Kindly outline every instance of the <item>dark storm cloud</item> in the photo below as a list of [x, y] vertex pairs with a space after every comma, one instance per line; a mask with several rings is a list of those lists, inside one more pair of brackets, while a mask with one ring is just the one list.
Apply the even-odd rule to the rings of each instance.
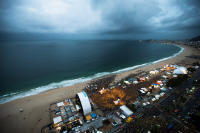
[[[164, 24], [169, 25], [168, 27], [172, 30], [200, 30], [200, 1], [198, 0], [189, 0], [191, 1], [183, 0], [180, 1], [180, 0], [175, 3], [175, 5], [176, 3], [181, 10], [182, 10], [182, 14], [175, 19], [171, 18], [167, 19], [162, 22]], [[170, 23], [173, 23], [171, 26]]]
[[187, 34], [193, 35], [200, 34], [200, 0], [130, 0], [14, 0], [1, 0], [0, 7], [0, 25], [1, 31], [28, 32], [70, 33], [81, 34], [85, 33], [108, 34], [116, 34], [143, 35], [155, 37], [164, 34], [173, 36], [177, 34], [184, 36]]
[[107, 33], [114, 33], [118, 34], [131, 33], [142, 33], [146, 32], [151, 28], [149, 24], [148, 20], [160, 10], [156, 5], [156, 2], [154, 1], [146, 1], [146, 2], [143, 0], [138, 1], [134, 0], [129, 0], [125, 2], [124, 1], [116, 0], [115, 2], [107, 0], [104, 0], [100, 2], [98, 1], [97, 3], [93, 1], [93, 6], [98, 9], [104, 9], [102, 10], [103, 14], [102, 19], [104, 21], [107, 28], [104, 32]]

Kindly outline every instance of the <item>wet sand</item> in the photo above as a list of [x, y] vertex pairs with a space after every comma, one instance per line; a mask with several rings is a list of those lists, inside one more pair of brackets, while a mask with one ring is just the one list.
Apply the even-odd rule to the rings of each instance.
[[[50, 123], [49, 112], [49, 106], [50, 104], [63, 99], [68, 98], [74, 97], [76, 93], [81, 91], [90, 82], [91, 81], [87, 82], [76, 84], [72, 86], [61, 88], [50, 90], [39, 94], [8, 102], [9, 103], [0, 104], [0, 132], [3, 133], [38, 133], [40, 132], [42, 127]], [[182, 46], [180, 47], [184, 47], [184, 51], [180, 54], [175, 57], [152, 65], [146, 66], [125, 72], [117, 74], [116, 75], [115, 81], [118, 81], [126, 77], [131, 74], [141, 70], [142, 71], [148, 71], [153, 70], [157, 68], [159, 68], [167, 64], [180, 64], [186, 66], [184, 65], [190, 64], [196, 61], [200, 61], [197, 57], [197, 59], [193, 58], [195, 56], [200, 57], [200, 51], [196, 49], [186, 46]], [[22, 112], [18, 111], [21, 107], [24, 111]]]

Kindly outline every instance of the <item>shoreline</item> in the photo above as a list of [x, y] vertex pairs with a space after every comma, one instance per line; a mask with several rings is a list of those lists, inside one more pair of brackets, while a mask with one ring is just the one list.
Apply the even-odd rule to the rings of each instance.
[[175, 46], [180, 48], [180, 50], [176, 53], [173, 54], [173, 55], [159, 59], [155, 61], [145, 63], [129, 67], [124, 68], [117, 70], [109, 72], [100, 72], [93, 75], [88, 76], [86, 77], [82, 77], [73, 79], [69, 79], [58, 82], [53, 82], [49, 84], [42, 86], [37, 87], [24, 92], [17, 92], [6, 94], [2, 96], [0, 96], [0, 104], [5, 104], [5, 103], [31, 96], [46, 92], [51, 90], [68, 87], [68, 86], [72, 86], [76, 84], [93, 81], [93, 80], [97, 80], [105, 77], [111, 75], [119, 74], [125, 72], [131, 71], [137, 69], [141, 67], [150, 66], [150, 65], [158, 63], [175, 57], [180, 54], [184, 51], [184, 48], [178, 45], [174, 44], [162, 44], [165, 45], [175, 45]]
[[[27, 132], [38, 133], [42, 127], [50, 123], [49, 116], [49, 105], [54, 102], [67, 98], [69, 98], [73, 97], [77, 93], [84, 89], [85, 86], [92, 81], [97, 80], [100, 78], [104, 78], [105, 76], [102, 77], [96, 78], [92, 80], [91, 80], [81, 83], [76, 84], [62, 88], [58, 88], [50, 90], [34, 95], [11, 101], [0, 105], [1, 110], [0, 111], [0, 118], [1, 122], [0, 127], [3, 132]], [[176, 46], [180, 46], [184, 48], [183, 52], [182, 52], [176, 56], [159, 62], [155, 62], [154, 64], [149, 64], [145, 66], [139, 67], [132, 70], [127, 71], [118, 73], [110, 73], [116, 75], [115, 80], [116, 82], [128, 76], [129, 75], [138, 71], [148, 71], [153, 70], [157, 68], [159, 68], [167, 64], [175, 64], [187, 66], [187, 65], [200, 60], [189, 57], [195, 55], [200, 55], [200, 51], [196, 49], [183, 45], [178, 45]], [[23, 108], [23, 112], [19, 112], [19, 108]], [[111, 74], [107, 74], [109, 75], [105, 75], [108, 76]]]

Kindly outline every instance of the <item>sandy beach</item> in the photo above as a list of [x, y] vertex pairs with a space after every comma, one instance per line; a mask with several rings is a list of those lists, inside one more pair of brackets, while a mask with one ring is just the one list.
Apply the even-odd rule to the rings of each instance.
[[[0, 104], [0, 129], [1, 133], [11, 133], [15, 132], [20, 133], [39, 133], [42, 127], [50, 123], [49, 112], [49, 106], [50, 104], [63, 99], [73, 97], [76, 93], [81, 91], [81, 90], [91, 81], [87, 82], [76, 84], [72, 86], [50, 90], [39, 94], [8, 102], [9, 103]], [[142, 67], [129, 71], [116, 74], [116, 79], [114, 80], [118, 81], [133, 73], [134, 73], [139, 70], [146, 71], [155, 70], [153, 69], [159, 68], [167, 64], [175, 64], [182, 65], [186, 66], [196, 61], [199, 61], [199, 59], [193, 57], [200, 57], [200, 51], [196, 49], [186, 46], [180, 46], [184, 48], [184, 51], [180, 54], [173, 58], [169, 59], [147, 66]], [[23, 112], [18, 111], [21, 107], [23, 110]], [[168, 45], [170, 44], [165, 44]]]

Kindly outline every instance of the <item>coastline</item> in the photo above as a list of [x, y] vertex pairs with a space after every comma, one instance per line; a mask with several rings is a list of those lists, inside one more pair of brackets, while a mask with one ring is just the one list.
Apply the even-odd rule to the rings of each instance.
[[[72, 86], [72, 85], [81, 83], [85, 82], [89, 82], [93, 80], [97, 80], [97, 79], [105, 77], [113, 74], [114, 75], [120, 73], [122, 73], [128, 71], [134, 70], [140, 67], [148, 66], [162, 61], [172, 58], [178, 55], [183, 52], [184, 48], [174, 44], [169, 44], [180, 48], [180, 50], [176, 53], [167, 57], [164, 57], [154, 61], [148, 62], [141, 64], [136, 65], [124, 68], [123, 68], [109, 72], [100, 72], [93, 75], [92, 75], [85, 77], [81, 77], [73, 79], [69, 79], [58, 82], [53, 82], [46, 85], [45, 85], [30, 89], [30, 90], [22, 92], [15, 92], [6, 94], [2, 96], [0, 96], [0, 104], [2, 104], [15, 100], [23, 98], [30, 96], [39, 94], [50, 90], [60, 88], [64, 88], [68, 86]], [[167, 44], [161, 44], [164, 45], [169, 45]]]
[[[0, 111], [0, 118], [1, 122], [0, 126], [3, 133], [6, 132], [29, 132], [38, 133], [42, 127], [50, 123], [48, 109], [50, 104], [57, 101], [67, 98], [73, 97], [76, 93], [81, 91], [91, 81], [86, 81], [86, 82], [75, 84], [71, 86], [66, 86], [68, 87], [54, 89], [43, 92], [36, 95], [29, 96], [21, 99], [17, 99], [0, 105], [1, 110]], [[149, 71], [163, 66], [166, 64], [177, 64], [187, 66], [187, 64], [191, 64], [199, 59], [194, 59], [188, 56], [196, 55], [200, 55], [200, 51], [196, 49], [183, 45], [180, 46], [184, 48], [184, 51], [178, 55], [172, 58], [167, 59], [159, 62], [155, 62], [155, 64], [150, 64], [139, 67], [133, 70], [126, 71], [117, 73], [110, 73], [116, 75], [115, 81], [118, 81], [126, 77], [132, 73], [142, 70], [143, 71]], [[24, 112], [19, 112], [19, 108], [23, 108]]]

